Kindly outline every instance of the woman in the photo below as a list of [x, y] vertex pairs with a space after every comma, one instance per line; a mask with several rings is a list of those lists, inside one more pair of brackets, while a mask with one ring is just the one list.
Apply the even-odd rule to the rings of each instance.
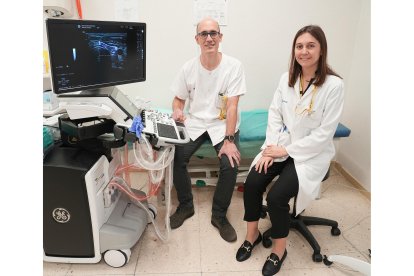
[[330, 162], [335, 153], [333, 139], [343, 107], [344, 85], [341, 77], [332, 70], [327, 63], [327, 44], [324, 32], [319, 26], [311, 25], [304, 27], [298, 31], [293, 41], [289, 72], [282, 75], [269, 110], [266, 139], [261, 151], [254, 160], [244, 186], [244, 200], [245, 212], [244, 219], [247, 223], [247, 232], [245, 241], [237, 252], [236, 257], [237, 261], [245, 261], [250, 257], [253, 247], [262, 241], [262, 236], [258, 229], [258, 224], [262, 206], [262, 198], [266, 188], [276, 176], [280, 176], [268, 192], [266, 199], [270, 218], [272, 224], [271, 235], [273, 244], [271, 253], [265, 262], [262, 271], [263, 275], [273, 275], [278, 272], [287, 254], [286, 247], [287, 238], [289, 231], [289, 200], [297, 195], [296, 215], [302, 212], [312, 200], [317, 197], [321, 181], [329, 169]]

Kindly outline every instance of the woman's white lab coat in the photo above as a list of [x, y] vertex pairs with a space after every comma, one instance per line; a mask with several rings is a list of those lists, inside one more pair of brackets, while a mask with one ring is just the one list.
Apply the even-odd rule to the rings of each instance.
[[[341, 79], [332, 75], [328, 75], [324, 84], [316, 89], [313, 104], [312, 110], [310, 114], [306, 111], [300, 114], [305, 108], [309, 108], [312, 96], [313, 85], [312, 84], [301, 99], [299, 92], [299, 79], [296, 83], [293, 88], [288, 86], [288, 73], [284, 73], [281, 78], [269, 109], [266, 139], [261, 149], [263, 150], [267, 145], [277, 144], [285, 146], [289, 156], [293, 158], [299, 182], [299, 190], [296, 203], [296, 214], [301, 213], [318, 195], [320, 185], [329, 168], [330, 163], [335, 154], [333, 139], [343, 108], [344, 94], [344, 85]], [[262, 152], [260, 152], [252, 163], [252, 167], [260, 159]], [[286, 158], [275, 159], [275, 162], [285, 160]]]

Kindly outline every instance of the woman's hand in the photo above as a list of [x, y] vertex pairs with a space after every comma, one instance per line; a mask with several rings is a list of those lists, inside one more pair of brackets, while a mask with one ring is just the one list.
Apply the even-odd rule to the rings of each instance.
[[273, 158], [269, 157], [262, 156], [258, 161], [255, 166], [255, 170], [259, 172], [257, 173], [261, 173], [261, 172], [263, 168], [265, 175], [267, 172], [267, 168], [271, 166], [273, 163]]
[[262, 156], [266, 157], [270, 157], [274, 159], [277, 158], [279, 158], [287, 156], [288, 154], [286, 150], [283, 146], [273, 145], [268, 145], [264, 150], [262, 154]]

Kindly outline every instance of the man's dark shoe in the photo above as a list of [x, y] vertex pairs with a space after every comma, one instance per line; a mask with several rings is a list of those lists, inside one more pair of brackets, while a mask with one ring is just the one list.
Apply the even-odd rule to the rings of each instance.
[[189, 218], [194, 215], [194, 207], [190, 207], [178, 206], [175, 213], [171, 216], [170, 217], [170, 223], [171, 229], [175, 229], [181, 226], [186, 219]]
[[229, 242], [233, 242], [237, 240], [237, 235], [234, 229], [225, 216], [224, 217], [212, 216], [211, 221], [212, 225], [218, 228], [221, 237], [225, 240]]
[[279, 258], [276, 254], [272, 253], [268, 256], [266, 261], [262, 269], [262, 275], [267, 276], [275, 275], [280, 270], [281, 266], [287, 255], [287, 252], [285, 248], [285, 251], [283, 255], [281, 260], [279, 260]]
[[236, 254], [236, 260], [240, 262], [247, 260], [251, 255], [251, 253], [254, 247], [262, 241], [262, 236], [260, 232], [259, 233], [258, 238], [253, 242], [253, 246], [249, 241], [245, 240], [241, 246], [238, 250]]

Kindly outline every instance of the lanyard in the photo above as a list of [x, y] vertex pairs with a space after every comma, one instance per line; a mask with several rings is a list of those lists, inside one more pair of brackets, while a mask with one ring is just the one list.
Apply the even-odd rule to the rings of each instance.
[[300, 96], [302, 97], [310, 86], [311, 86], [314, 81], [314, 78], [311, 79], [310, 82], [305, 91], [303, 91], [302, 82], [303, 82], [302, 75], [301, 73], [300, 75], [300, 79], [299, 88]]
[[[303, 110], [298, 112], [298, 106], [296, 106], [295, 111], [295, 112], [297, 115], [301, 115], [305, 112], [309, 113], [308, 114], [308, 115], [312, 114], [315, 94], [316, 94], [317, 90], [317, 86], [314, 85], [314, 86], [311, 92], [312, 95], [310, 103], [308, 107], [308, 108], [303, 109]], [[300, 75], [300, 81], [299, 86], [300, 92], [302, 88], [302, 75]], [[312, 84], [313, 80], [311, 80], [311, 82], [308, 87]]]

